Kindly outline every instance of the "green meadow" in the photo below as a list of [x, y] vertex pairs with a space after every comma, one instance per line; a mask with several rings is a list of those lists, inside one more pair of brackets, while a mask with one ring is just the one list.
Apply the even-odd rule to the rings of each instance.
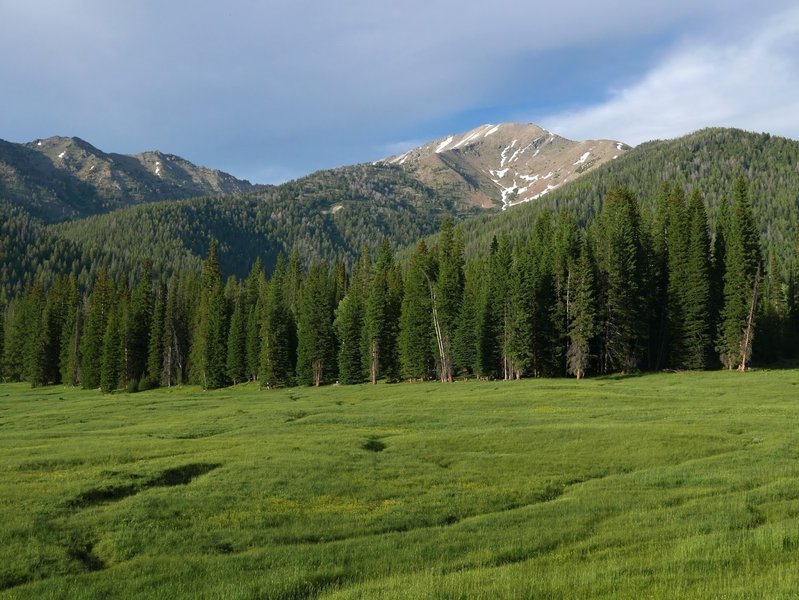
[[796, 598], [799, 588], [799, 370], [687, 373], [589, 379], [342, 386], [262, 391], [252, 384], [210, 392], [188, 387], [109, 395], [69, 388], [0, 384], [0, 598], [586, 598]]

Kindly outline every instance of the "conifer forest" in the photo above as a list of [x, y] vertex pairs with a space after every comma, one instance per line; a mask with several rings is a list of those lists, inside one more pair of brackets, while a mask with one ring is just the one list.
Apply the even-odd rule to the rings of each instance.
[[539, 212], [527, 236], [495, 235], [488, 250], [465, 254], [462, 230], [446, 217], [436, 237], [421, 241], [399, 261], [387, 239], [373, 248], [366, 245], [351, 263], [319, 261], [304, 265], [296, 252], [279, 256], [269, 276], [258, 259], [244, 279], [223, 273], [213, 240], [200, 274], [192, 269], [157, 278], [146, 259], [135, 275], [101, 272], [89, 283], [79, 283], [78, 273], [54, 277], [48, 285], [34, 281], [3, 307], [0, 373], [5, 381], [28, 381], [34, 386], [61, 383], [112, 392], [191, 383], [210, 389], [256, 380], [263, 389], [287, 386], [465, 379], [517, 379], [529, 377], [569, 377], [668, 370], [745, 369], [752, 364], [772, 364], [795, 355], [799, 333], [799, 293], [795, 269], [784, 269], [759, 241], [746, 180], [741, 176], [727, 192], [711, 219], [700, 191], [686, 193], [680, 185], [666, 184], [655, 202], [644, 203], [625, 187], [608, 192], [596, 217], [583, 225], [568, 210]]

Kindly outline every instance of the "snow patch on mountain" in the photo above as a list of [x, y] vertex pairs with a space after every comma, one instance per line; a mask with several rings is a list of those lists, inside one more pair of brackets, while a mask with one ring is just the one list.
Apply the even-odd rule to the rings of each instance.
[[441, 153], [445, 148], [451, 144], [454, 139], [453, 135], [448, 137], [448, 138], [441, 143], [439, 145], [435, 151], [437, 153]]

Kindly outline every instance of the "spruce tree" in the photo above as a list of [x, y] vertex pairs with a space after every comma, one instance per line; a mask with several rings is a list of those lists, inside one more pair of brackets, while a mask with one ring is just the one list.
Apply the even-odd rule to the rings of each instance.
[[[374, 384], [380, 378], [387, 375], [392, 378], [397, 376], [398, 353], [397, 346], [399, 313], [401, 305], [401, 295], [396, 288], [396, 282], [399, 278], [388, 241], [384, 240], [380, 246], [374, 271], [369, 280], [369, 290], [363, 306], [363, 345], [370, 381]], [[356, 280], [353, 285], [359, 285]]]
[[166, 302], [164, 310], [164, 319], [162, 344], [163, 352], [160, 374], [160, 382], [168, 387], [182, 382], [185, 350], [179, 299], [178, 284], [176, 277], [172, 277], [167, 285], [166, 294]]
[[80, 384], [80, 354], [79, 354], [81, 334], [83, 327], [83, 312], [82, 308], [84, 301], [78, 290], [77, 279], [73, 273], [69, 278], [69, 288], [63, 333], [60, 351], [59, 365], [62, 383], [73, 386]]
[[255, 262], [245, 283], [246, 337], [246, 373], [248, 380], [257, 381], [260, 363], [262, 312], [263, 301], [262, 297], [264, 293], [265, 283], [262, 264], [259, 257]]
[[339, 342], [338, 357], [339, 381], [343, 384], [355, 384], [363, 381], [362, 371], [361, 346], [364, 309], [362, 296], [360, 291], [352, 288], [338, 304], [334, 324]]
[[101, 363], [103, 341], [110, 311], [114, 302], [115, 293], [114, 288], [105, 271], [101, 271], [88, 299], [83, 331], [80, 341], [81, 386], [87, 389], [94, 389], [100, 387]]
[[156, 291], [150, 328], [146, 379], [148, 386], [153, 387], [160, 385], [163, 368], [164, 354], [164, 339], [166, 300], [167, 292], [165, 286], [159, 286]]
[[687, 349], [684, 344], [685, 305], [684, 288], [688, 258], [690, 235], [690, 220], [683, 190], [678, 186], [673, 189], [668, 199], [668, 229], [666, 237], [667, 245], [666, 263], [668, 276], [667, 291], [667, 336], [669, 364], [674, 367], [682, 365], [684, 356]]
[[629, 372], [638, 368], [643, 357], [647, 339], [648, 322], [645, 298], [646, 288], [646, 257], [641, 239], [640, 218], [637, 201], [628, 190], [617, 188], [608, 194], [604, 201], [603, 209], [597, 222], [598, 240], [598, 261], [602, 274], [604, 295], [599, 305], [604, 305], [603, 318], [603, 345], [601, 361], [603, 372], [623, 371]]
[[122, 367], [123, 359], [120, 352], [121, 346], [121, 338], [120, 331], [121, 327], [120, 316], [121, 308], [117, 306], [110, 308], [105, 330], [103, 336], [100, 367], [100, 388], [102, 392], [108, 393], [118, 388]]
[[410, 260], [405, 280], [403, 297], [401, 307], [399, 338], [399, 352], [402, 377], [415, 380], [423, 380], [428, 378], [433, 357], [431, 352], [434, 338], [432, 326], [430, 293], [427, 272], [430, 267], [430, 259], [426, 244], [423, 239], [417, 246]]
[[428, 284], [430, 288], [432, 315], [438, 350], [436, 358], [437, 371], [442, 382], [453, 382], [453, 341], [457, 327], [461, 308], [464, 281], [463, 272], [463, 245], [451, 219], [447, 218], [443, 222], [436, 254], [437, 269], [434, 280], [432, 270], [427, 274]]
[[568, 372], [574, 375], [578, 380], [584, 377], [589, 366], [591, 357], [590, 350], [590, 344], [597, 332], [597, 311], [594, 287], [594, 267], [590, 244], [584, 239], [580, 248], [580, 252], [573, 269], [573, 281], [571, 287], [573, 294], [570, 299], [568, 335], [569, 339], [569, 345], [567, 354]]
[[299, 299], [297, 329], [298, 344], [297, 349], [297, 376], [300, 381], [306, 384], [317, 386], [335, 379], [337, 374], [336, 353], [336, 341], [333, 326], [333, 312], [334, 290], [330, 271], [326, 263], [319, 263], [312, 266], [302, 287]]
[[237, 291], [234, 296], [234, 307], [231, 316], [227, 344], [227, 375], [234, 385], [247, 379], [247, 360], [246, 347], [247, 337], [246, 320], [243, 291]]
[[721, 328], [718, 346], [720, 357], [726, 368], [744, 370], [750, 357], [753, 338], [754, 313], [761, 266], [761, 259], [758, 233], [755, 225], [748, 193], [746, 181], [741, 177], [735, 182], [734, 197], [725, 246], [724, 303], [721, 315]]
[[267, 388], [290, 385], [294, 376], [295, 355], [292, 347], [295, 333], [293, 316], [287, 304], [285, 260], [280, 255], [274, 273], [265, 288], [263, 310], [259, 379], [261, 386]]
[[703, 201], [698, 191], [694, 191], [689, 202], [688, 210], [689, 226], [689, 240], [684, 273], [681, 288], [683, 321], [681, 328], [682, 338], [681, 343], [682, 353], [677, 365], [687, 369], [703, 369], [707, 367], [712, 340], [711, 331], [711, 277], [710, 246], [707, 219]]
[[134, 288], [131, 290], [129, 312], [126, 327], [127, 350], [126, 355], [127, 370], [126, 375], [129, 380], [138, 382], [145, 377], [147, 373], [150, 332], [152, 326], [153, 304], [151, 262], [148, 258], [143, 264], [140, 277]]
[[481, 373], [480, 356], [480, 323], [481, 303], [484, 292], [484, 262], [476, 258], [468, 262], [464, 269], [464, 286], [463, 299], [453, 342], [453, 362], [455, 374], [462, 373], [466, 375], [477, 375]]
[[226, 384], [226, 343], [227, 339], [226, 316], [227, 309], [215, 241], [211, 240], [208, 257], [203, 266], [199, 304], [195, 318], [194, 335], [192, 341], [191, 363], [194, 380], [206, 389], [214, 389]]

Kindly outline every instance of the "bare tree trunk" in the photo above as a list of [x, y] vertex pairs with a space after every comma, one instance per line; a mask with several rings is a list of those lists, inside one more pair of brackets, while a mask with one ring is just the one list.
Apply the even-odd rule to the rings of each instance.
[[378, 369], [378, 347], [377, 340], [373, 339], [371, 342], [370, 353], [370, 365], [371, 383], [375, 385], [377, 381]]
[[751, 357], [752, 345], [754, 334], [754, 319], [759, 285], [761, 273], [760, 264], [758, 266], [753, 286], [749, 315], [748, 314], [747, 323], [742, 340], [741, 353], [741, 361], [738, 367], [738, 372], [745, 372], [747, 360]]
[[322, 366], [322, 361], [318, 359], [313, 361], [312, 365], [314, 386], [319, 388], [321, 384]]

